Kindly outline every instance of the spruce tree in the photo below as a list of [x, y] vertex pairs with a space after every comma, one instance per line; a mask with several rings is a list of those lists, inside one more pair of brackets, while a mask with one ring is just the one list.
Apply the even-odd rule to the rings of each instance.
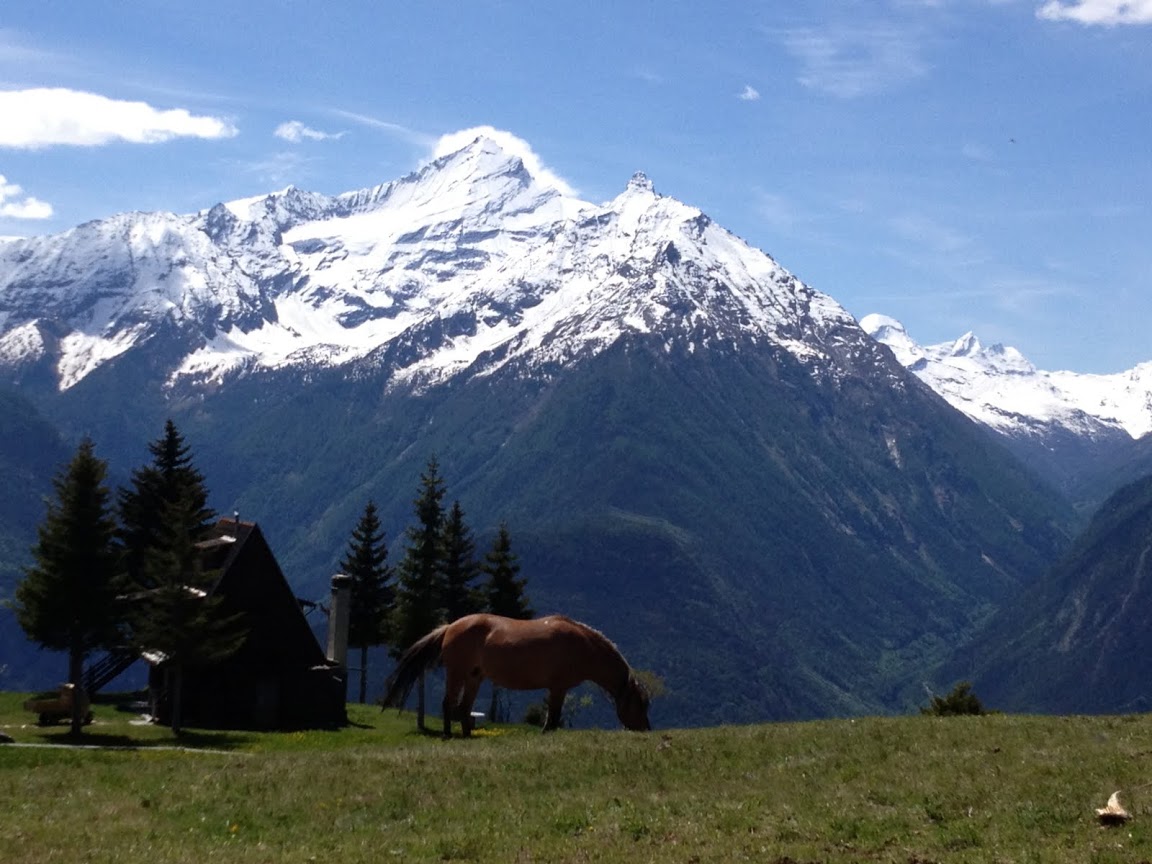
[[[416, 524], [408, 528], [405, 555], [398, 569], [392, 639], [393, 650], [397, 656], [440, 623], [440, 611], [443, 561], [441, 538], [444, 516], [442, 500], [445, 494], [445, 487], [436, 458], [432, 455], [420, 479], [420, 491], [413, 503]], [[425, 677], [421, 674], [418, 687], [417, 723], [421, 730], [425, 730]]]
[[481, 569], [486, 577], [484, 588], [486, 611], [506, 617], [522, 619], [531, 618], [534, 613], [528, 602], [525, 592], [527, 580], [519, 577], [520, 567], [517, 556], [511, 551], [511, 542], [507, 524], [501, 523], [492, 547], [486, 555]]
[[[81, 692], [84, 661], [91, 651], [112, 646], [118, 641], [117, 614], [117, 575], [118, 553], [115, 541], [115, 524], [110, 511], [110, 493], [105, 484], [107, 464], [95, 456], [91, 439], [84, 438], [69, 465], [53, 481], [56, 496], [38, 530], [38, 540], [32, 551], [34, 562], [15, 591], [16, 618], [29, 638], [47, 649], [68, 652], [68, 680], [76, 697]], [[82, 699], [74, 697], [71, 733], [78, 736], [83, 724]]]
[[223, 597], [212, 594], [220, 574], [216, 571], [203, 571], [203, 555], [195, 540], [201, 509], [193, 496], [182, 496], [174, 502], [162, 504], [157, 537], [146, 550], [142, 563], [143, 582], [150, 586], [133, 597], [133, 636], [137, 648], [164, 655], [166, 684], [170, 700], [170, 724], [174, 734], [181, 735], [183, 716], [183, 674], [186, 669], [208, 666], [227, 658], [240, 648], [246, 636], [241, 617], [226, 613]]
[[465, 522], [463, 510], [457, 499], [446, 516], [441, 536], [443, 559], [442, 571], [443, 580], [441, 602], [445, 617], [448, 622], [483, 609], [484, 601], [474, 584], [480, 573], [480, 566], [475, 557], [475, 543], [470, 529]]
[[130, 584], [139, 587], [147, 587], [143, 564], [151, 548], [166, 534], [162, 525], [163, 513], [187, 509], [189, 514], [187, 529], [194, 540], [204, 539], [216, 515], [207, 505], [208, 494], [203, 475], [193, 465], [190, 449], [170, 418], [160, 438], [148, 445], [153, 462], [132, 472], [130, 488], [119, 490], [118, 501], [120, 536], [125, 552], [125, 568]]
[[352, 579], [349, 627], [349, 646], [360, 649], [359, 703], [365, 703], [367, 692], [368, 648], [388, 642], [394, 594], [391, 569], [386, 565], [387, 549], [375, 503], [370, 499], [352, 533], [346, 554], [340, 564], [341, 571]]
[[[481, 568], [486, 580], [482, 588], [485, 601], [484, 606], [486, 612], [512, 618], [525, 619], [531, 618], [534, 613], [527, 600], [525, 593], [526, 579], [519, 578], [520, 566], [516, 555], [512, 552], [510, 536], [506, 523], [502, 522], [492, 546], [487, 554]], [[488, 717], [490, 721], [496, 721], [499, 701], [499, 688], [493, 683]]]

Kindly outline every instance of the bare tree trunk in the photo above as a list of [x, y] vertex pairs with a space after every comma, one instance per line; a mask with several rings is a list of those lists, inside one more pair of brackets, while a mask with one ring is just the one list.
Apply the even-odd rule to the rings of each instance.
[[427, 731], [425, 723], [425, 674], [422, 670], [419, 677], [417, 697], [417, 724], [420, 731]]
[[169, 671], [171, 716], [171, 727], [174, 735], [179, 736], [182, 731], [182, 705], [183, 701], [182, 670], [180, 665], [175, 665]]
[[360, 651], [360, 675], [359, 698], [359, 704], [366, 704], [367, 680], [368, 646], [362, 645]]
[[70, 735], [75, 736], [81, 736], [85, 710], [82, 697], [84, 653], [78, 648], [74, 647], [69, 651], [69, 681], [72, 685], [72, 702]]

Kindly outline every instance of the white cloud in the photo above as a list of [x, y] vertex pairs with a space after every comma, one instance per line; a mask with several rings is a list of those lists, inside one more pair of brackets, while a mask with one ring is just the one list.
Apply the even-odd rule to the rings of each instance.
[[747, 101], [756, 101], [760, 99], [760, 93], [750, 85], [746, 85], [738, 97], [740, 100]]
[[311, 172], [309, 166], [317, 162], [314, 158], [301, 155], [300, 151], [280, 151], [257, 160], [243, 161], [235, 163], [243, 170], [257, 177], [261, 182], [279, 186], [299, 182]]
[[238, 130], [223, 118], [193, 115], [185, 109], [158, 109], [144, 102], [117, 100], [97, 94], [60, 88], [34, 88], [36, 89], [0, 91], [0, 147], [31, 149], [57, 145], [96, 146], [115, 141], [138, 143], [159, 143], [179, 137], [214, 139], [235, 136]]
[[433, 148], [432, 159], [436, 159], [462, 149], [478, 138], [485, 137], [494, 141], [505, 151], [519, 158], [533, 177], [568, 196], [577, 196], [577, 191], [561, 177], [545, 166], [538, 156], [534, 153], [528, 143], [509, 132], [496, 129], [490, 126], [478, 126], [441, 136]]
[[6, 217], [20, 219], [47, 219], [53, 215], [53, 209], [51, 205], [36, 198], [24, 195], [22, 187], [16, 184], [9, 183], [4, 175], [0, 175], [0, 217]]
[[337, 116], [402, 139], [419, 147], [424, 148], [432, 146], [435, 141], [432, 137], [399, 124], [381, 120], [375, 117], [341, 109], [334, 109], [330, 112]]
[[912, 32], [890, 24], [821, 30], [802, 28], [784, 32], [783, 41], [787, 50], [800, 61], [802, 67], [798, 80], [804, 86], [844, 98], [851, 98], [881, 91], [889, 87], [923, 75], [926, 70], [917, 40]]
[[1049, 20], [1067, 20], [1089, 25], [1152, 24], [1152, 0], [1077, 0], [1071, 3], [1049, 0], [1037, 10], [1037, 17]]
[[273, 134], [277, 137], [292, 143], [298, 143], [305, 139], [314, 141], [335, 140], [344, 136], [345, 132], [329, 133], [314, 129], [297, 120], [293, 120], [281, 124], [276, 128]]

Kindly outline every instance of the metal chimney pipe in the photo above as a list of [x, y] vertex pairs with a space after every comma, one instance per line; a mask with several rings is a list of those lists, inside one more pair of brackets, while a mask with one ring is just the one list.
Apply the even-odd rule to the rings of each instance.
[[335, 574], [331, 580], [331, 597], [328, 627], [327, 659], [347, 668], [347, 655], [351, 599], [352, 577], [342, 574]]

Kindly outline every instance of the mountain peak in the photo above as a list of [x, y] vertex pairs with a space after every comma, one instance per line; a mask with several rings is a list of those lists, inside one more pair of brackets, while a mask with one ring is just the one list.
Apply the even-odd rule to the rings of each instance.
[[1088, 427], [1120, 429], [1136, 439], [1152, 429], [1152, 385], [1136, 371], [1107, 376], [1038, 370], [1018, 349], [998, 343], [985, 347], [971, 331], [951, 342], [922, 346], [915, 342], [900, 323], [886, 316], [872, 314], [861, 319], [861, 326], [875, 339], [889, 346], [898, 360], [954, 406], [977, 421], [1006, 434], [1032, 434], [1038, 424], [1061, 425], [1078, 435]]
[[653, 183], [644, 172], [638, 171], [633, 174], [628, 183], [627, 189], [630, 191], [637, 191], [641, 192], [654, 193]]
[[960, 357], [977, 355], [981, 353], [983, 347], [980, 341], [973, 332], [969, 331], [962, 336], [953, 343], [951, 352], [953, 356]]
[[533, 185], [556, 192], [567, 197], [575, 197], [577, 193], [567, 182], [547, 167], [527, 142], [508, 132], [489, 126], [480, 126], [447, 134], [440, 139], [433, 153], [433, 165], [455, 163], [483, 166], [495, 173], [502, 173], [495, 166], [504, 165], [503, 171], [514, 174], [520, 174]]
[[900, 321], [882, 314], [873, 313], [864, 316], [859, 322], [862, 329], [875, 340], [888, 346], [902, 365], [911, 366], [924, 355], [920, 346], [913, 341]]

